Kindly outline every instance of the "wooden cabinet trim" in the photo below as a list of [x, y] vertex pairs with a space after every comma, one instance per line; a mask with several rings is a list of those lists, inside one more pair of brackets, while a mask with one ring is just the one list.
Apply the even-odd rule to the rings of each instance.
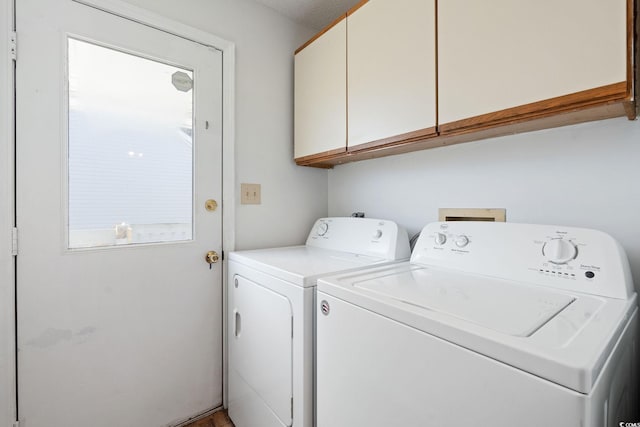
[[638, 59], [634, 51], [635, 46], [634, 39], [636, 38], [636, 34], [639, 29], [634, 27], [634, 22], [636, 19], [636, 12], [635, 5], [636, 1], [632, 0], [627, 0], [627, 93], [633, 98], [635, 89], [634, 84], [638, 84], [634, 80], [634, 66], [638, 68], [637, 59]]
[[630, 92], [633, 96], [633, 100], [636, 108], [635, 113], [636, 116], [640, 115], [640, 103], [637, 99], [638, 93], [638, 84], [640, 81], [640, 12], [640, 0], [636, 0], [634, 6], [634, 0], [629, 0], [630, 11], [628, 13], [631, 18], [631, 25], [629, 25], [629, 38], [628, 40], [630, 52], [629, 63], [629, 72], [631, 73], [628, 78], [631, 87]]
[[368, 3], [369, 0], [361, 0], [360, 2], [347, 11], [346, 15], [347, 17], [354, 13], [357, 10], [367, 3]]
[[632, 102], [616, 102], [618, 103], [600, 104], [587, 108], [583, 108], [517, 122], [508, 123], [498, 126], [476, 129], [472, 132], [463, 132], [418, 139], [404, 143], [373, 147], [356, 151], [345, 152], [324, 158], [320, 160], [299, 165], [323, 168], [327, 168], [356, 161], [360, 161], [413, 152], [422, 150], [498, 137], [502, 136], [553, 128], [586, 122], [626, 116], [626, 107], [635, 104]]
[[360, 8], [370, 0], [362, 0], [350, 9], [344, 14], [335, 19], [334, 21], [325, 27], [297, 49], [295, 50], [294, 54], [297, 54], [310, 44], [332, 28], [333, 27], [353, 13]]
[[350, 153], [355, 153], [360, 151], [393, 146], [394, 145], [402, 144], [437, 136], [437, 130], [435, 126], [398, 135], [374, 141], [353, 146], [349, 146], [347, 151]]
[[322, 163], [322, 161], [340, 155], [346, 154], [346, 145], [345, 148], [341, 148], [327, 151], [320, 153], [299, 157], [294, 160], [299, 165], [308, 165], [316, 163]]
[[324, 28], [310, 39], [302, 45], [297, 49], [295, 50], [294, 55], [297, 54], [309, 45], [314, 41], [320, 37], [347, 17], [346, 13], [336, 19], [330, 24]]
[[506, 124], [543, 117], [559, 113], [611, 102], [630, 101], [632, 97], [628, 91], [628, 82], [625, 81], [550, 99], [536, 102], [470, 118], [438, 125], [438, 129], [441, 134], [445, 134], [474, 131], [475, 129], [499, 126]]
[[629, 120], [634, 120], [637, 116], [638, 112], [637, 111], [637, 102], [635, 99], [634, 101], [624, 102], [623, 104], [624, 110], [625, 108], [626, 115]]

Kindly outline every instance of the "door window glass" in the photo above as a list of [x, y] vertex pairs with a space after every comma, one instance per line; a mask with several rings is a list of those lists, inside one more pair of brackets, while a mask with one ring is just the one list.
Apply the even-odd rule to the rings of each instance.
[[69, 37], [68, 49], [68, 248], [82, 248], [145, 243], [192, 240], [193, 231], [193, 75], [192, 71]]

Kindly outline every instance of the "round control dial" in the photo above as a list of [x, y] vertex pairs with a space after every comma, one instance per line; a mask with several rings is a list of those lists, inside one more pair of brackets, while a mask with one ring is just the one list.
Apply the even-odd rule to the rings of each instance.
[[324, 223], [321, 223], [317, 226], [315, 231], [318, 236], [324, 236], [327, 232], [329, 227], [328, 224], [323, 222]]
[[381, 238], [383, 234], [382, 230], [377, 230], [372, 237], [373, 237], [374, 240], [377, 240]]
[[543, 255], [548, 258], [549, 262], [556, 264], [565, 264], [577, 256], [577, 248], [572, 242], [561, 239], [554, 239], [545, 243], [542, 249]]
[[440, 245], [444, 245], [445, 244], [447, 240], [447, 236], [445, 234], [441, 233], [437, 233], [435, 236], [434, 240], [436, 244]]
[[455, 242], [456, 246], [462, 248], [468, 245], [469, 241], [469, 238], [465, 235], [460, 235], [456, 237]]

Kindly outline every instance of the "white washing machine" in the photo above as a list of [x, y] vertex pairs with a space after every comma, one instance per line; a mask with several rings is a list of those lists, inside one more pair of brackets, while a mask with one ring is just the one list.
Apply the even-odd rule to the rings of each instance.
[[410, 253], [407, 232], [391, 221], [360, 218], [324, 218], [318, 220], [312, 228], [305, 245], [281, 248], [235, 252], [229, 255], [228, 314], [229, 387], [228, 402], [229, 415], [237, 427], [310, 427], [314, 425], [314, 300], [316, 280], [324, 275], [357, 270], [409, 259]]
[[613, 238], [598, 231], [564, 227], [502, 223], [451, 222], [426, 225], [415, 247], [410, 262], [319, 280], [317, 296], [317, 427], [385, 427], [514, 426], [611, 427], [640, 421], [639, 415], [637, 358], [637, 302], [625, 253]]

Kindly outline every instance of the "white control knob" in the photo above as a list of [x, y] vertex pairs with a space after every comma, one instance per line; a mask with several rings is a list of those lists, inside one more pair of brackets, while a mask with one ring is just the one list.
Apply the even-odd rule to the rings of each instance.
[[323, 222], [324, 223], [320, 223], [316, 228], [316, 234], [319, 236], [323, 236], [327, 233], [329, 226], [328, 228], [328, 224]]
[[572, 242], [562, 239], [554, 239], [545, 243], [542, 250], [544, 256], [548, 258], [549, 262], [556, 264], [564, 264], [573, 259], [577, 256], [577, 248]]
[[383, 234], [382, 230], [378, 230], [374, 233], [373, 238], [375, 240], [377, 240], [381, 238]]
[[459, 247], [462, 248], [468, 245], [469, 241], [468, 237], [464, 235], [459, 235], [461, 236], [457, 236], [455, 240], [455, 244]]
[[437, 233], [434, 240], [435, 240], [435, 243], [439, 245], [443, 245], [445, 244], [447, 240], [447, 236], [445, 234], [441, 233]]

